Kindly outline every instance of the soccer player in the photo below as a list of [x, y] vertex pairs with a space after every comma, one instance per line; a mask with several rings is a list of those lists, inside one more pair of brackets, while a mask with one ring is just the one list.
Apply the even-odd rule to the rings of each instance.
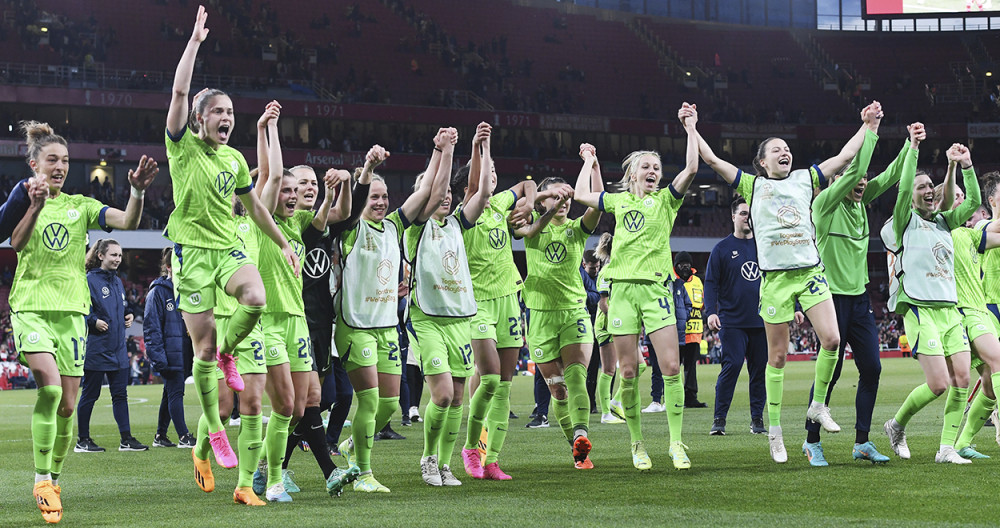
[[[855, 364], [859, 373], [856, 400], [856, 436], [852, 459], [883, 463], [890, 459], [878, 452], [869, 435], [881, 369], [878, 332], [866, 287], [868, 280], [867, 266], [858, 266], [868, 258], [869, 228], [866, 206], [899, 181], [908, 143], [904, 145], [898, 157], [883, 173], [869, 181], [866, 174], [877, 139], [877, 133], [882, 114], [880, 106], [876, 101], [877, 113], [858, 153], [844, 172], [835, 176], [829, 187], [820, 192], [813, 202], [812, 213], [820, 256], [823, 262], [837, 317], [839, 333], [842, 337], [838, 352], [838, 360], [823, 403], [828, 406], [833, 389], [841, 374], [846, 346], [850, 343]], [[827, 466], [820, 439], [820, 423], [806, 419], [807, 437], [801, 448], [812, 466]]]
[[[382, 146], [374, 145], [367, 154], [365, 164], [358, 177], [358, 185], [370, 186], [360, 220], [344, 231], [340, 241], [343, 264], [342, 284], [335, 300], [338, 316], [334, 340], [357, 396], [358, 404], [352, 424], [352, 435], [338, 447], [349, 463], [356, 463], [361, 473], [353, 485], [356, 491], [389, 493], [390, 489], [376, 480], [371, 470], [371, 452], [375, 433], [388, 424], [398, 403], [402, 367], [398, 344], [397, 290], [401, 255], [400, 246], [404, 230], [415, 220], [425, 221], [430, 214], [422, 218], [429, 198], [433, 178], [425, 178], [422, 185], [396, 210], [389, 212], [388, 190], [383, 178], [373, 171], [390, 156]], [[432, 157], [435, 166], [440, 154], [436, 149]]]
[[[476, 310], [471, 276], [461, 231], [474, 228], [487, 203], [486, 194], [477, 194], [461, 208], [449, 214], [453, 195], [450, 188], [451, 164], [458, 135], [455, 129], [443, 129], [435, 138], [435, 154], [440, 158], [434, 168], [435, 159], [414, 186], [420, 188], [426, 178], [433, 178], [429, 199], [424, 214], [431, 213], [429, 221], [412, 223], [405, 232], [404, 243], [407, 260], [412, 263], [410, 295], [410, 319], [406, 324], [411, 350], [421, 367], [431, 392], [423, 417], [424, 427], [424, 446], [420, 462], [423, 482], [433, 486], [461, 486], [449, 467], [462, 422], [462, 401], [466, 381], [475, 369], [471, 342], [470, 321]], [[480, 189], [488, 189], [491, 174], [484, 163], [480, 172]]]
[[18, 345], [19, 361], [30, 368], [38, 386], [37, 397], [31, 420], [35, 473], [34, 497], [45, 521], [58, 524], [63, 513], [58, 480], [73, 437], [73, 415], [86, 355], [87, 327], [85, 317], [90, 311], [91, 300], [84, 269], [88, 230], [92, 228], [131, 230], [137, 228], [141, 217], [145, 189], [151, 184], [158, 171], [156, 161], [143, 155], [136, 169], [128, 172], [131, 195], [124, 211], [106, 206], [91, 198], [63, 193], [62, 189], [69, 171], [69, 155], [66, 141], [47, 124], [32, 121], [19, 124], [27, 143], [27, 161], [36, 181], [28, 188], [31, 203], [25, 215], [13, 229], [10, 242], [19, 259], [10, 296], [12, 331]]
[[761, 277], [757, 261], [757, 250], [749, 220], [749, 207], [743, 197], [737, 197], [730, 206], [735, 232], [721, 241], [713, 248], [706, 267], [705, 290], [705, 310], [708, 328], [717, 332], [722, 345], [721, 366], [715, 389], [714, 421], [709, 435], [722, 436], [726, 435], [726, 421], [744, 358], [747, 365], [751, 423], [750, 428], [751, 434], [764, 434], [763, 415], [765, 400], [764, 375], [767, 358], [767, 342], [762, 320], [756, 312], [748, 307], [758, 306]]
[[611, 388], [614, 376], [617, 369], [612, 335], [608, 332], [608, 300], [610, 293], [610, 284], [604, 271], [611, 257], [611, 251], [613, 236], [609, 233], [603, 233], [600, 237], [594, 254], [602, 260], [602, 267], [598, 274], [597, 287], [600, 297], [597, 313], [594, 324], [594, 331], [596, 340], [600, 349], [601, 361], [601, 371], [598, 378], [596, 390], [599, 408], [601, 413], [601, 423], [610, 424], [626, 423], [623, 418], [615, 414], [616, 411], [623, 416], [621, 409], [621, 402], [611, 399]]
[[[516, 228], [528, 222], [535, 202], [536, 184], [529, 180], [520, 182], [508, 190], [494, 195], [497, 179], [488, 143], [491, 126], [481, 122], [474, 137], [470, 164], [458, 170], [452, 184], [458, 188], [468, 179], [463, 203], [467, 203], [480, 192], [489, 201], [474, 229], [463, 230], [463, 238], [468, 258], [474, 294], [478, 309], [470, 324], [475, 364], [480, 381], [470, 402], [466, 441], [462, 454], [465, 471], [474, 479], [511, 480], [498, 466], [498, 458], [507, 433], [510, 416], [510, 388], [522, 342], [521, 327], [522, 318], [518, 295], [522, 281], [513, 259], [508, 222]], [[488, 439], [485, 460], [481, 460], [477, 448], [485, 419]], [[479, 189], [481, 164], [487, 164], [491, 174], [488, 188]]]
[[[589, 398], [586, 387], [587, 367], [593, 347], [593, 330], [586, 304], [586, 296], [579, 265], [589, 236], [596, 228], [602, 213], [594, 208], [588, 208], [581, 217], [572, 220], [568, 218], [573, 190], [560, 178], [546, 178], [539, 187], [539, 196], [548, 195], [539, 202], [544, 211], [531, 224], [516, 231], [517, 235], [524, 237], [528, 273], [524, 291], [527, 310], [527, 338], [530, 354], [546, 383], [553, 399], [553, 414], [572, 448], [574, 466], [578, 469], [593, 469], [589, 456], [592, 446], [588, 436], [590, 417]], [[584, 162], [579, 174], [577, 184], [592, 192], [604, 191], [595, 147], [584, 142], [579, 153]]]
[[815, 373], [814, 397], [807, 411], [807, 418], [820, 422], [828, 432], [838, 432], [840, 428], [832, 418], [826, 404], [827, 388], [836, 366], [840, 341], [834, 305], [818, 250], [814, 241], [815, 227], [809, 214], [814, 192], [826, 182], [826, 175], [838, 172], [854, 158], [878, 113], [871, 104], [860, 113], [864, 123], [837, 155], [807, 169], [791, 170], [793, 158], [787, 143], [779, 138], [769, 138], [761, 142], [753, 162], [756, 176], [747, 175], [736, 166], [719, 158], [699, 134], [699, 149], [702, 159], [749, 203], [758, 251], [758, 263], [763, 274], [760, 296], [760, 310], [768, 340], [768, 363], [765, 373], [765, 387], [768, 404], [770, 453], [776, 463], [785, 463], [787, 459], [780, 422], [785, 360], [788, 351], [789, 325], [799, 303], [816, 331], [820, 344]]
[[[252, 260], [241, 250], [233, 225], [230, 196], [236, 193], [253, 222], [281, 248], [284, 258], [298, 275], [298, 258], [252, 189], [247, 163], [241, 153], [227, 145], [235, 123], [231, 98], [219, 90], [204, 90], [196, 96], [189, 116], [188, 96], [197, 52], [210, 31], [204, 26], [208, 15], [200, 5], [192, 35], [177, 66], [166, 124], [166, 143], [176, 207], [170, 216], [164, 235], [174, 243], [175, 294], [194, 345], [193, 376], [211, 445], [218, 464], [229, 468], [237, 466], [237, 458], [230, 445], [218, 412], [219, 397], [215, 371], [217, 361], [225, 374], [227, 385], [238, 391], [244, 388], [232, 355], [236, 347], [254, 328], [265, 308], [265, 291], [260, 275]], [[224, 288], [227, 295], [236, 297], [239, 304], [224, 335], [217, 341], [214, 313], [217, 286]]]
[[672, 256], [669, 241], [674, 219], [697, 169], [696, 109], [688, 104], [677, 112], [688, 134], [686, 165], [664, 191], [659, 188], [662, 172], [659, 154], [651, 151], [637, 151], [630, 154], [621, 165], [625, 173], [620, 183], [625, 193], [590, 192], [579, 180], [574, 195], [577, 202], [615, 216], [618, 226], [612, 257], [604, 272], [611, 284], [608, 317], [622, 379], [622, 405], [630, 434], [633, 465], [641, 471], [653, 467], [643, 442], [636, 385], [638, 376], [638, 336], [643, 327], [656, 351], [664, 382], [670, 439], [669, 454], [676, 469], [690, 469], [690, 462], [681, 439], [684, 399], [680, 376], [678, 336], [671, 285]]
[[935, 458], [938, 463], [965, 464], [971, 462], [957, 454], [955, 445], [968, 388], [970, 364], [969, 341], [962, 323], [962, 316], [956, 308], [958, 301], [955, 274], [954, 246], [951, 231], [968, 221], [981, 203], [979, 186], [968, 149], [954, 144], [947, 154], [949, 160], [961, 165], [967, 198], [955, 209], [941, 212], [936, 209], [934, 188], [928, 174], [916, 171], [918, 146], [927, 134], [920, 122], [907, 127], [911, 132], [910, 150], [905, 159], [893, 216], [881, 230], [881, 236], [889, 252], [890, 282], [889, 309], [904, 315], [904, 326], [913, 344], [913, 354], [919, 361], [927, 380], [911, 392], [893, 417], [883, 426], [894, 451], [903, 459], [910, 457], [904, 429], [911, 417], [947, 390], [940, 446]]

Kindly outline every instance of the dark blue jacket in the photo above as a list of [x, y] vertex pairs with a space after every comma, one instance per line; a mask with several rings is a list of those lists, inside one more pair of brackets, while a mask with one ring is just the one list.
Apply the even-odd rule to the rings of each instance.
[[674, 297], [675, 314], [679, 340], [679, 344], [683, 345], [685, 341], [685, 334], [686, 324], [690, 316], [693, 306], [686, 289], [682, 280], [676, 277], [671, 283], [671, 287]]
[[30, 205], [30, 199], [24, 186], [27, 184], [27, 178], [17, 183], [11, 191], [5, 203], [0, 206], [0, 242], [7, 240], [11, 235], [14, 229], [26, 213]]
[[597, 312], [600, 295], [597, 290], [596, 282], [586, 271], [581, 264], [580, 272], [587, 297], [586, 302], [588, 311], [591, 315], [592, 319]]
[[759, 295], [761, 276], [757, 262], [757, 251], [754, 239], [739, 239], [730, 234], [714, 247], [709, 257], [704, 284], [705, 294], [704, 314], [706, 318], [710, 315], [717, 314], [723, 327], [740, 328], [763, 328], [763, 322], [758, 312], [760, 301]]
[[[89, 330], [84, 368], [88, 370], [112, 371], [130, 367], [126, 348], [124, 316], [128, 313], [123, 284], [115, 272], [107, 271], [100, 268], [96, 268], [87, 272], [87, 279], [91, 295], [91, 312], [86, 318]], [[108, 330], [102, 333], [95, 328], [98, 319], [105, 321], [108, 325]]]
[[146, 352], [152, 363], [153, 370], [158, 372], [173, 371], [182, 371], [184, 367], [183, 349], [186, 330], [180, 311], [176, 307], [172, 282], [170, 278], [163, 276], [153, 281], [147, 294], [143, 322], [143, 332], [146, 348]]

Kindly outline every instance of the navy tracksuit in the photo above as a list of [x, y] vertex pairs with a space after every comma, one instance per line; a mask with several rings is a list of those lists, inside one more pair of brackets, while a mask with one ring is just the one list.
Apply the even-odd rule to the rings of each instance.
[[153, 370], [159, 373], [164, 382], [163, 392], [159, 412], [157, 434], [162, 435], [166, 434], [169, 423], [173, 421], [177, 435], [181, 437], [189, 433], [184, 416], [184, 340], [189, 339], [181, 314], [176, 305], [171, 277], [162, 276], [153, 281], [147, 294], [143, 322], [143, 331], [147, 354], [152, 363]]
[[27, 178], [18, 182], [11, 190], [6, 202], [0, 206], [0, 242], [7, 240], [11, 235], [16, 226], [24, 216], [30, 206], [30, 199], [25, 188]]
[[[81, 381], [81, 394], [77, 412], [80, 438], [90, 438], [89, 424], [94, 405], [99, 398], [103, 381], [107, 377], [112, 399], [113, 415], [123, 436], [129, 434], [130, 428], [127, 401], [127, 387], [130, 377], [130, 366], [126, 348], [124, 317], [128, 313], [123, 284], [115, 272], [96, 268], [86, 273], [91, 296], [91, 310], [86, 319], [89, 329], [83, 377]], [[98, 332], [96, 325], [99, 319], [109, 324], [106, 332]]]
[[705, 316], [718, 315], [722, 326], [719, 336], [721, 341], [721, 370], [717, 380], [714, 418], [726, 419], [744, 359], [747, 364], [751, 418], [762, 418], [765, 400], [764, 374], [767, 360], [767, 342], [763, 322], [758, 313], [761, 275], [757, 262], [757, 253], [754, 239], [740, 239], [730, 234], [713, 248], [707, 265], [705, 280]]

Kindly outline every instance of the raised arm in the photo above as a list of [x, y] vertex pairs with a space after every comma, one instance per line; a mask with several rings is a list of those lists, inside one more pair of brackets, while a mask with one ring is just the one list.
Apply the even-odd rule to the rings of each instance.
[[173, 137], [180, 137], [187, 125], [189, 110], [188, 97], [196, 56], [201, 44], [207, 37], [209, 30], [204, 26], [207, 19], [207, 12], [203, 6], [199, 6], [193, 32], [176, 68], [172, 91], [172, 95], [167, 117], [166, 128], [168, 134]]
[[693, 181], [698, 169], [698, 156], [699, 152], [698, 135], [696, 129], [696, 125], [698, 117], [696, 107], [696, 105], [689, 105], [685, 103], [678, 112], [678, 116], [687, 134], [687, 143], [685, 161], [685, 166], [673, 180], [672, 185], [677, 192], [681, 195], [685, 194]]
[[953, 207], [958, 188], [956, 173], [958, 164], [956, 160], [952, 159], [951, 153], [956, 144], [953, 144], [951, 148], [947, 151], [948, 155], [948, 166], [945, 179], [942, 185], [942, 200], [938, 208], [943, 211], [949, 210]]
[[[876, 100], [870, 105], [862, 110], [861, 114], [864, 122], [857, 132], [851, 137], [839, 153], [833, 157], [822, 162], [818, 166], [822, 174], [827, 175], [832, 175], [837, 173], [849, 164], [859, 151], [863, 145], [867, 131], [871, 130], [872, 132], [877, 133], [878, 125], [882, 116], [881, 107]], [[870, 122], [868, 117], [873, 107], [877, 108], [876, 114], [877, 120]]]
[[433, 140], [434, 148], [431, 158], [422, 180], [421, 190], [426, 188], [427, 194], [424, 204], [415, 217], [406, 216], [419, 223], [426, 222], [445, 200], [450, 182], [450, 171], [455, 144], [458, 138], [457, 130], [453, 128], [441, 128]]
[[21, 251], [27, 244], [32, 234], [37, 223], [38, 217], [47, 199], [49, 193], [47, 184], [39, 177], [34, 177], [29, 180], [28, 195], [30, 202], [26, 212], [13, 229], [10, 239], [11, 246], [17, 252]]
[[697, 130], [693, 125], [688, 134], [693, 134], [698, 142], [698, 151], [701, 159], [729, 184], [733, 184], [739, 173], [738, 167], [718, 157]]
[[867, 123], [874, 123], [865, 132], [863, 144], [842, 175], [834, 180], [828, 187], [819, 193], [813, 204], [813, 213], [816, 218], [824, 217], [830, 214], [845, 197], [857, 186], [861, 179], [866, 177], [870, 162], [878, 137], [876, 133], [882, 114], [880, 105], [876, 102], [866, 107], [862, 114], [863, 120]]
[[516, 235], [523, 238], [533, 238], [543, 231], [563, 204], [573, 196], [573, 189], [564, 183], [559, 185], [555, 185], [538, 194], [538, 196], [553, 197], [557, 199], [556, 203], [537, 219], [526, 225], [522, 226], [515, 230]]
[[[599, 202], [599, 196], [604, 190], [602, 175], [600, 169], [600, 163], [596, 159], [596, 148], [591, 144], [583, 143], [580, 150], [581, 157], [585, 156], [584, 151], [589, 150], [595, 159], [590, 171], [590, 174], [585, 176], [582, 168], [577, 180], [577, 188], [581, 187], [580, 177], [585, 177], [589, 182], [589, 186], [586, 191], [597, 195]], [[598, 207], [588, 207], [584, 213], [581, 222], [582, 227], [587, 231], [592, 233], [598, 226], [602, 213]], [[574, 188], [574, 197], [577, 191]], [[585, 157], [585, 165], [587, 165]]]
[[949, 162], [954, 159], [962, 170], [963, 179], [966, 195], [965, 200], [956, 208], [942, 213], [949, 225], [949, 229], [954, 229], [965, 224], [982, 204], [979, 183], [971, 159], [971, 154], [967, 146], [955, 144], [948, 151]]
[[469, 200], [483, 188], [488, 188], [489, 180], [486, 180], [487, 185], [481, 186], [481, 180], [478, 176], [483, 162], [483, 158], [482, 145], [489, 140], [491, 132], [491, 126], [485, 122], [481, 122], [477, 127], [476, 132], [473, 138], [472, 151], [470, 161], [470, 168], [466, 194], [463, 198], [463, 203], [468, 204]]
[[[462, 216], [471, 224], [475, 224], [489, 202], [490, 194], [485, 190], [489, 189], [492, 176], [492, 170], [490, 164], [479, 161], [477, 168], [474, 164], [470, 166], [470, 182], [475, 179], [476, 192], [466, 195], [466, 199], [462, 208]], [[473, 148], [474, 154], [479, 152], [479, 147], [474, 144], [482, 136], [480, 143], [488, 153], [490, 142], [490, 128], [483, 128], [482, 123], [477, 130]], [[471, 172], [474, 167], [479, 172]], [[471, 182], [468, 188], [472, 188]]]
[[523, 180], [510, 189], [514, 194], [521, 197], [515, 203], [508, 216], [508, 222], [516, 228], [530, 223], [531, 217], [535, 204], [539, 199], [537, 191], [537, 184], [532, 180]]
[[916, 122], [907, 127], [910, 137], [909, 149], [906, 154], [900, 174], [899, 189], [896, 203], [893, 210], [893, 229], [896, 236], [897, 245], [902, 246], [902, 234], [910, 220], [912, 208], [913, 182], [914, 183], [919, 145], [927, 136], [922, 123]]
[[114, 229], [133, 230], [139, 226], [142, 214], [145, 191], [155, 178], [159, 170], [156, 161], [144, 155], [140, 158], [137, 168], [129, 170], [128, 179], [131, 186], [130, 198], [124, 211], [114, 208], [109, 208], [106, 212], [105, 220], [107, 226]]
[[262, 204], [255, 193], [251, 192], [238, 195], [246, 210], [248, 215], [266, 236], [279, 246], [288, 263], [293, 269], [296, 276], [300, 274], [300, 263], [298, 257], [276, 225], [270, 213]]
[[320, 232], [324, 231], [329, 222], [329, 218], [331, 210], [331, 206], [334, 200], [333, 196], [338, 186], [342, 185], [343, 181], [350, 181], [350, 175], [346, 170], [335, 171], [331, 169], [324, 177], [325, 195], [316, 213], [312, 222], [312, 226]]
[[326, 177], [332, 174], [344, 173], [337, 179], [341, 182], [335, 189], [337, 193], [336, 199], [332, 207], [328, 216], [328, 224], [336, 223], [345, 220], [350, 216], [352, 211], [351, 188], [351, 175], [349, 171], [330, 168], [326, 173]]
[[575, 185], [573, 198], [578, 203], [592, 209], [599, 209], [600, 196], [603, 192], [603, 181], [599, 189], [594, 188], [592, 179], [595, 171], [599, 171], [599, 164], [596, 154], [596, 149], [588, 143], [585, 143], [580, 145], [580, 155], [583, 160], [583, 164], [578, 175]]
[[277, 207], [280, 188], [284, 168], [277, 122], [280, 115], [280, 104], [276, 101], [272, 101], [267, 106], [258, 123], [258, 153], [263, 146], [266, 151], [266, 171], [263, 165], [258, 169], [258, 180], [255, 186], [255, 190], [261, 202], [272, 215]]

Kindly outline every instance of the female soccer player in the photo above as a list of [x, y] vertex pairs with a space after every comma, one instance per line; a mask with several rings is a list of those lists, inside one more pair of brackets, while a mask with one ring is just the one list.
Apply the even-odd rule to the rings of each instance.
[[[498, 458], [507, 433], [510, 414], [510, 389], [521, 344], [521, 313], [518, 295], [522, 282], [513, 259], [509, 233], [508, 220], [517, 227], [528, 222], [535, 200], [536, 184], [530, 180], [521, 182], [499, 195], [493, 195], [496, 185], [495, 167], [490, 156], [489, 139], [492, 127], [481, 122], [473, 140], [472, 156], [469, 165], [460, 169], [453, 180], [453, 186], [461, 186], [468, 179], [463, 203], [467, 203], [480, 192], [489, 201], [475, 227], [462, 231], [478, 310], [470, 324], [475, 365], [481, 380], [470, 401], [466, 441], [462, 454], [466, 473], [477, 479], [508, 480], [512, 478], [499, 468]], [[488, 433], [486, 460], [481, 460], [477, 447], [485, 419]], [[488, 188], [480, 189], [480, 171], [485, 163], [492, 173]]]
[[[540, 193], [552, 189], [558, 193], [539, 202], [544, 211], [531, 225], [518, 230], [516, 234], [524, 237], [528, 270], [524, 292], [527, 315], [527, 340], [530, 353], [545, 380], [553, 399], [553, 413], [571, 446], [575, 467], [579, 469], [592, 469], [593, 465], [588, 456], [592, 446], [588, 436], [590, 413], [586, 382], [586, 371], [592, 351], [594, 338], [586, 302], [586, 293], [580, 273], [580, 266], [587, 239], [597, 226], [601, 212], [589, 207], [579, 219], [568, 220], [572, 190], [561, 178], [546, 178], [539, 187]], [[577, 184], [592, 192], [603, 192], [603, 184], [594, 146], [584, 143], [579, 150], [584, 162], [579, 174]]]
[[[334, 339], [357, 396], [358, 404], [352, 424], [352, 436], [339, 446], [340, 453], [360, 468], [360, 475], [354, 484], [354, 489], [367, 492], [390, 492], [389, 488], [378, 482], [371, 473], [371, 456], [374, 434], [388, 423], [398, 403], [402, 363], [399, 353], [397, 330], [397, 290], [401, 255], [400, 246], [404, 231], [414, 221], [425, 221], [431, 214], [425, 211], [433, 178], [425, 178], [423, 183], [396, 211], [388, 212], [388, 189], [381, 176], [374, 174], [374, 169], [390, 156], [379, 144], [369, 149], [364, 167], [358, 177], [358, 185], [370, 186], [361, 219], [343, 233], [340, 241], [343, 258], [343, 281], [336, 300], [338, 316]], [[441, 154], [436, 149], [432, 156], [432, 167], [436, 168]]]
[[776, 463], [785, 463], [787, 458], [780, 421], [784, 370], [789, 338], [788, 324], [794, 317], [796, 301], [801, 305], [817, 333], [821, 346], [817, 359], [813, 397], [807, 413], [808, 419], [818, 422], [829, 432], [837, 432], [841, 429], [832, 418], [825, 404], [828, 386], [837, 362], [840, 339], [834, 304], [814, 239], [815, 228], [809, 215], [814, 190], [824, 185], [827, 174], [835, 174], [849, 164], [862, 146], [866, 133], [878, 114], [870, 105], [861, 112], [864, 123], [837, 155], [806, 170], [791, 170], [793, 158], [788, 145], [779, 138], [768, 138], [761, 143], [752, 164], [757, 172], [755, 176], [746, 175], [734, 165], [719, 158], [698, 134], [699, 152], [703, 160], [750, 203], [760, 266], [764, 279], [761, 286], [761, 312], [768, 341], [768, 365], [765, 372], [765, 387], [768, 403], [770, 453]]
[[[407, 228], [404, 239], [407, 260], [412, 263], [410, 306], [410, 319], [406, 325], [411, 349], [421, 366], [432, 395], [424, 413], [424, 447], [420, 463], [422, 479], [431, 486], [457, 486], [461, 484], [450, 469], [450, 463], [461, 425], [463, 393], [466, 381], [474, 371], [469, 321], [477, 311], [462, 232], [473, 228], [486, 206], [485, 194], [478, 194], [461, 208], [450, 214], [452, 195], [450, 187], [451, 163], [458, 137], [454, 129], [443, 130], [435, 139], [435, 149], [441, 149], [440, 161], [434, 174], [430, 167], [418, 180], [417, 188], [428, 178], [433, 178], [431, 193], [425, 212], [438, 202], [427, 222], [413, 224]], [[490, 171], [480, 170], [480, 189], [489, 189]]]
[[612, 400], [611, 393], [611, 387], [617, 367], [613, 342], [613, 336], [609, 333], [607, 316], [610, 291], [610, 284], [604, 272], [610, 260], [613, 236], [609, 233], [603, 233], [600, 237], [594, 254], [601, 260], [601, 266], [596, 283], [598, 291], [601, 296], [594, 324], [594, 334], [600, 350], [601, 360], [601, 371], [598, 378], [596, 392], [601, 415], [601, 423], [616, 424], [625, 423], [625, 420], [613, 413], [622, 411], [620, 401]]
[[927, 381], [910, 393], [894, 417], [885, 423], [884, 428], [894, 451], [903, 459], [910, 458], [904, 430], [911, 417], [947, 390], [940, 446], [935, 458], [938, 463], [970, 463], [956, 452], [955, 445], [968, 388], [970, 365], [969, 342], [962, 324], [962, 317], [956, 307], [958, 301], [955, 274], [954, 246], [951, 231], [965, 224], [981, 204], [979, 186], [968, 149], [960, 144], [948, 150], [948, 159], [961, 164], [967, 197], [956, 209], [941, 212], [936, 209], [934, 188], [928, 174], [916, 171], [917, 149], [925, 134], [923, 124], [915, 123], [911, 127], [911, 151], [907, 153], [893, 216], [882, 229], [881, 236], [890, 252], [890, 290], [889, 309], [903, 315], [906, 333], [914, 344], [913, 354], [919, 360]]
[[[218, 393], [215, 372], [217, 358], [229, 386], [238, 391], [244, 388], [232, 355], [235, 348], [253, 329], [265, 307], [265, 291], [254, 262], [241, 249], [232, 225], [230, 196], [235, 192], [256, 225], [280, 247], [285, 259], [298, 275], [298, 258], [254, 193], [245, 158], [228, 144], [234, 121], [232, 100], [220, 90], [204, 90], [195, 99], [190, 117], [187, 98], [197, 52], [210, 31], [205, 26], [207, 14], [203, 6], [199, 8], [192, 35], [177, 66], [166, 126], [166, 144], [174, 192], [175, 209], [170, 216], [165, 234], [175, 245], [175, 291], [194, 347], [193, 377], [217, 463], [228, 468], [237, 466], [237, 458], [230, 445], [218, 413]], [[216, 303], [216, 285], [240, 302], [226, 333], [218, 341], [213, 313]]]
[[91, 198], [63, 193], [62, 188], [69, 171], [69, 155], [66, 141], [47, 124], [32, 121], [19, 124], [27, 143], [27, 162], [37, 180], [29, 191], [31, 202], [28, 211], [12, 231], [11, 245], [17, 253], [18, 261], [10, 297], [11, 322], [21, 362], [30, 368], [39, 388], [31, 422], [35, 470], [34, 497], [43, 517], [49, 523], [59, 523], [63, 513], [58, 482], [64, 460], [72, 444], [74, 411], [86, 354], [87, 327], [85, 320], [91, 304], [84, 268], [88, 228], [135, 230], [140, 221], [145, 190], [158, 173], [157, 162], [143, 155], [136, 170], [130, 170], [127, 176], [133, 192], [124, 211], [108, 207]]
[[668, 452], [676, 469], [689, 469], [690, 462], [681, 439], [684, 399], [679, 370], [679, 348], [671, 284], [672, 258], [669, 241], [673, 223], [684, 196], [697, 171], [698, 157], [695, 127], [697, 112], [687, 104], [677, 112], [688, 134], [685, 166], [664, 191], [659, 189], [662, 172], [659, 154], [652, 151], [634, 151], [623, 162], [624, 175], [619, 183], [625, 192], [594, 192], [586, 188], [583, 180], [578, 181], [575, 196], [577, 202], [615, 216], [618, 226], [613, 253], [604, 275], [611, 282], [608, 317], [622, 379], [622, 404], [632, 443], [633, 465], [640, 470], [649, 470], [652, 466], [642, 438], [637, 383], [639, 361], [637, 354], [639, 332], [644, 329], [656, 351], [665, 384], [665, 395], [671, 444]]

